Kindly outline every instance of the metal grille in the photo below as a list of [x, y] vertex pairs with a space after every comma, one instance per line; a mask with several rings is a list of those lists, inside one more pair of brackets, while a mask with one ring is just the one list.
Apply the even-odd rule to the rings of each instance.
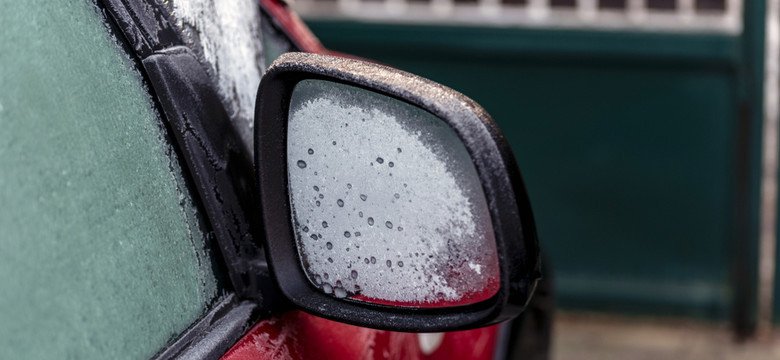
[[347, 19], [375, 22], [458, 24], [547, 28], [602, 29], [679, 32], [711, 32], [737, 34], [742, 31], [742, 14], [743, 0], [293, 0], [292, 7], [304, 17]]

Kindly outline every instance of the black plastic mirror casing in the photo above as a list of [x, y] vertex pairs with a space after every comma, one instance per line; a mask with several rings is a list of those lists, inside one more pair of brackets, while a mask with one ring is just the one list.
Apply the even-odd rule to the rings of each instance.
[[[516, 161], [504, 136], [485, 110], [466, 96], [435, 82], [389, 67], [357, 60], [307, 53], [288, 53], [279, 57], [267, 70], [259, 86], [255, 115], [255, 165], [264, 231], [264, 245], [270, 267], [284, 295], [299, 308], [314, 315], [354, 325], [394, 331], [429, 332], [461, 330], [490, 325], [513, 318], [525, 309], [541, 276], [538, 242], [531, 207]], [[439, 308], [396, 307], [338, 298], [323, 293], [310, 282], [301, 265], [294, 235], [288, 186], [287, 151], [287, 124], [291, 95], [298, 82], [307, 79], [325, 80], [358, 87], [398, 99], [423, 109], [438, 117], [454, 129], [472, 158], [484, 190], [495, 234], [500, 270], [500, 290], [488, 300], [468, 305]]]

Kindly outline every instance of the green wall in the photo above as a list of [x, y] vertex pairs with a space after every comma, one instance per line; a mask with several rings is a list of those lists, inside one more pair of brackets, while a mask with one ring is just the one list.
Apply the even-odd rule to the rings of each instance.
[[505, 132], [519, 161], [535, 211], [541, 244], [553, 264], [559, 292], [559, 304], [565, 308], [602, 309], [648, 313], [680, 314], [716, 318], [728, 318], [740, 284], [734, 282], [735, 266], [746, 262], [735, 238], [750, 240], [750, 236], [733, 236], [742, 226], [735, 202], [752, 200], [735, 189], [756, 177], [740, 176], [743, 142], [739, 139], [740, 107], [744, 85], [741, 63], [745, 60], [739, 38], [727, 36], [557, 31], [466, 27], [382, 25], [345, 22], [309, 21], [310, 27], [328, 48], [373, 59], [432, 79], [459, 90], [482, 104]]

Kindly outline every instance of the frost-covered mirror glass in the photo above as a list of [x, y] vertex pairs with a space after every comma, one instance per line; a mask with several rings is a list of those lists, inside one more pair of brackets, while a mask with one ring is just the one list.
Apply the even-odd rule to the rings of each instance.
[[481, 183], [471, 158], [458, 136], [445, 122], [428, 112], [399, 100], [360, 88], [321, 80], [304, 80], [297, 84], [291, 97], [287, 135], [287, 158], [292, 222], [302, 267], [312, 283], [323, 292], [332, 296], [379, 304], [421, 307], [442, 307], [478, 303], [495, 295], [500, 285], [499, 263], [491, 220]]

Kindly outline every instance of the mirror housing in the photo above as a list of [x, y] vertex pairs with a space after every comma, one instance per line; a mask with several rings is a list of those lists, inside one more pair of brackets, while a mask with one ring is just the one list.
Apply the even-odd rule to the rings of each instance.
[[[430, 332], [460, 330], [489, 325], [513, 318], [525, 308], [541, 275], [538, 244], [531, 208], [517, 164], [506, 140], [489, 115], [475, 102], [454, 90], [420, 77], [392, 68], [367, 62], [330, 56], [304, 53], [287, 53], [278, 58], [267, 70], [258, 89], [255, 117], [255, 163], [264, 232], [264, 245], [270, 268], [282, 292], [295, 306], [314, 315], [359, 326], [398, 331]], [[307, 275], [296, 239], [296, 225], [294, 221], [288, 164], [288, 125], [292, 97], [296, 86], [304, 80], [321, 80], [359, 88], [404, 102], [431, 114], [451, 127], [470, 156], [482, 187], [493, 230], [500, 277], [497, 291], [490, 297], [473, 303], [442, 307], [416, 306], [399, 306], [361, 301], [343, 296], [335, 297], [326, 293]], [[406, 214], [423, 218], [427, 214]]]

